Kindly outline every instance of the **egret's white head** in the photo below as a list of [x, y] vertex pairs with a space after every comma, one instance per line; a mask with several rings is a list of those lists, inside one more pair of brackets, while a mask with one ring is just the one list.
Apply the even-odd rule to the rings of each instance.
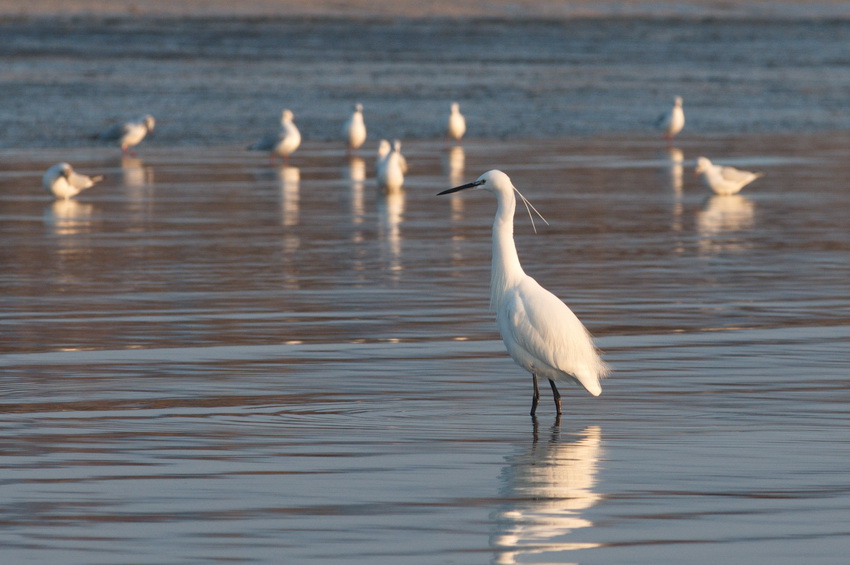
[[500, 170], [491, 170], [481, 175], [475, 181], [440, 192], [438, 195], [447, 194], [467, 189], [483, 189], [495, 193], [503, 192], [510, 193], [516, 190], [508, 176]]
[[532, 209], [548, 226], [548, 223], [540, 213], [519, 191], [512, 183], [508, 175], [499, 170], [491, 170], [481, 175], [473, 182], [442, 191], [438, 195], [448, 194], [467, 189], [481, 189], [486, 190], [496, 195], [501, 203], [508, 197], [512, 203], [513, 201], [512, 197], [514, 193], [519, 196], [525, 206], [532, 221], [532, 225], [536, 231], [532, 215]]
[[706, 172], [712, 165], [711, 161], [707, 158], [703, 157], [699, 157], [697, 160], [697, 166], [695, 170], [695, 174], [700, 174]]

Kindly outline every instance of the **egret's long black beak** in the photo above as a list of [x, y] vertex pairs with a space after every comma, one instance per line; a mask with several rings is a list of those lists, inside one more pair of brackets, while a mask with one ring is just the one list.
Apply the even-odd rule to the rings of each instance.
[[436, 195], [443, 195], [452, 193], [467, 189], [474, 188], [484, 183], [486, 181], [480, 180], [476, 181], [459, 186], [445, 190]]

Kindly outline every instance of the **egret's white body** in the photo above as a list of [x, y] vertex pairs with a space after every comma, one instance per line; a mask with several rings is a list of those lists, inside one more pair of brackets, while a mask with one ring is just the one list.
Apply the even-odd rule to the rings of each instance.
[[697, 160], [696, 174], [700, 175], [705, 185], [719, 195], [731, 195], [740, 192], [742, 188], [764, 175], [763, 174], [740, 170], [732, 167], [716, 165], [711, 162], [708, 158], [700, 157]]
[[407, 168], [406, 161], [400, 151], [400, 143], [397, 139], [393, 144], [392, 148], [388, 154], [379, 163], [376, 176], [379, 187], [389, 193], [397, 192], [401, 189], [404, 182], [404, 174]]
[[267, 135], [247, 148], [251, 150], [268, 151], [272, 160], [277, 156], [282, 158], [286, 164], [290, 155], [300, 146], [301, 140], [301, 136], [300, 132], [294, 123], [294, 114], [288, 109], [284, 109], [281, 116], [280, 129], [277, 134]]
[[102, 132], [98, 137], [101, 139], [111, 141], [117, 141], [123, 152], [126, 153], [130, 152], [130, 148], [139, 144], [155, 126], [155, 119], [150, 115], [146, 115], [136, 120], [114, 125]]
[[666, 139], [670, 140], [683, 129], [685, 122], [685, 117], [682, 105], [683, 101], [681, 97], [677, 96], [674, 100], [674, 105], [670, 110], [664, 113], [658, 118], [657, 123], [658, 128], [662, 130], [663, 134]]
[[459, 105], [456, 101], [451, 104], [451, 109], [447, 125], [447, 137], [459, 143], [466, 131], [466, 122], [464, 117], [459, 110]]
[[513, 221], [516, 203], [515, 188], [506, 174], [496, 169], [480, 176], [475, 182], [439, 193], [444, 194], [468, 188], [483, 189], [495, 194], [498, 204], [492, 231], [491, 306], [495, 311], [497, 326], [508, 352], [517, 364], [533, 375], [534, 392], [531, 412], [534, 416], [539, 396], [536, 377], [541, 376], [548, 379], [552, 388], [558, 413], [561, 414], [560, 397], [555, 382], [576, 382], [594, 396], [601, 394], [600, 379], [607, 374], [608, 368], [600, 357], [588, 331], [567, 305], [525, 273], [520, 264], [513, 237]]
[[359, 149], [365, 141], [367, 136], [367, 132], [362, 111], [363, 109], [362, 105], [358, 103], [354, 107], [354, 111], [350, 118], [344, 123], [342, 135], [346, 142], [349, 151], [353, 151]]
[[75, 172], [71, 165], [63, 162], [50, 167], [45, 173], [42, 180], [44, 188], [58, 198], [65, 199], [69, 199], [75, 196], [85, 189], [92, 187], [96, 183], [102, 180], [103, 176], [94, 176], [92, 177]]

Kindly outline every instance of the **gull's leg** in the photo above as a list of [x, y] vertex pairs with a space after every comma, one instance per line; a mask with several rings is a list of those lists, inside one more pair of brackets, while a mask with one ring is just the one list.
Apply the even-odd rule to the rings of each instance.
[[561, 396], [556, 386], [555, 382], [551, 379], [549, 379], [550, 386], [553, 392], [554, 401], [556, 406], [556, 412], [559, 417], [562, 414], [561, 407]]
[[533, 397], [530, 415], [534, 417], [539, 400], [540, 396], [538, 385], [538, 379], [536, 374], [532, 373], [533, 381]]

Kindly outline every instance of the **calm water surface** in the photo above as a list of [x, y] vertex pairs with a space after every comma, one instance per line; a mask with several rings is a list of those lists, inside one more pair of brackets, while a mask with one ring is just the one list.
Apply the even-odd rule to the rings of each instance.
[[[285, 169], [237, 148], [140, 149], [138, 158], [119, 158], [112, 149], [3, 151], [0, 178], [0, 336], [0, 488], [3, 562], [86, 563], [322, 562], [327, 563], [838, 563], [850, 549], [850, 349], [850, 237], [847, 198], [849, 136], [740, 136], [692, 137], [671, 149], [646, 138], [614, 137], [551, 141], [472, 141], [451, 151], [438, 142], [414, 141], [404, 144], [412, 169], [403, 195], [383, 196], [374, 188], [372, 144], [361, 158], [350, 159], [333, 143], [308, 142]], [[594, 333], [614, 370], [599, 399], [566, 387], [564, 419], [556, 423], [549, 399], [529, 420], [531, 381], [505, 354], [488, 309], [489, 228], [496, 203], [484, 192], [435, 198], [435, 193], [498, 165], [550, 220], [535, 235], [522, 209], [517, 214], [516, 240], [526, 270], [568, 302]], [[690, 173], [699, 153], [766, 174], [736, 197], [711, 197]], [[59, 159], [108, 178], [75, 201], [54, 203], [40, 190], [40, 174]]]

